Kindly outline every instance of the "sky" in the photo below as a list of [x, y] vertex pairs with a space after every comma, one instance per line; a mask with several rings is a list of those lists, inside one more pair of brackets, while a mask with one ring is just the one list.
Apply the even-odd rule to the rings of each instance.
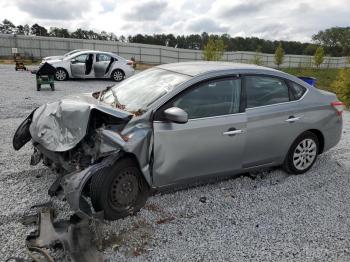
[[177, 35], [206, 32], [220, 34], [227, 33], [233, 36], [239, 36], [248, 37], [253, 36], [273, 40], [293, 40], [305, 42], [311, 41], [312, 35], [323, 29], [336, 26], [350, 26], [350, 0], [191, 0], [97, 0], [0, 0], [0, 20], [7, 18], [15, 24], [32, 24], [37, 23], [46, 27], [63, 27], [73, 31], [78, 28], [100, 31], [114, 32], [117, 36], [124, 35], [170, 33]]

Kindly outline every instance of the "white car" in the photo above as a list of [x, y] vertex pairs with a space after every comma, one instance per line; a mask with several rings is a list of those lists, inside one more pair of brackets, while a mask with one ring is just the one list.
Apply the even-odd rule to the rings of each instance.
[[115, 81], [119, 82], [126, 78], [130, 77], [134, 74], [133, 61], [127, 60], [113, 53], [108, 52], [88, 50], [89, 51], [80, 51], [60, 59], [44, 61], [50, 64], [56, 68], [55, 78], [59, 81], [63, 81], [69, 78], [110, 78]]
[[77, 50], [73, 50], [63, 55], [59, 56], [53, 56], [45, 57], [42, 59], [42, 63], [46, 62], [50, 60], [57, 60], [62, 59], [71, 55], [75, 53], [83, 51], [87, 51], [89, 49], [75, 49]]

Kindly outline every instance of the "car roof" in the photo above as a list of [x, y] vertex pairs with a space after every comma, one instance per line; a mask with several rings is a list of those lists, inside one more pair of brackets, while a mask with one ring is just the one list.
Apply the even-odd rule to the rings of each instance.
[[[94, 54], [99, 53], [106, 54], [116, 57], [121, 58], [123, 58], [114, 53], [110, 52], [102, 51], [95, 50], [91, 50], [85, 49], [87, 50], [80, 51], [73, 54], [72, 55], [76, 56], [87, 53], [92, 53]], [[125, 59], [124, 57], [123, 59]]]
[[275, 73], [280, 71], [274, 69], [255, 65], [239, 63], [225, 62], [201, 61], [197, 61], [193, 62], [182, 62], [178, 63], [164, 64], [157, 66], [159, 68], [172, 71], [183, 74], [194, 76], [211, 72], [227, 70], [238, 70], [242, 71], [249, 70], [259, 70], [270, 71]]

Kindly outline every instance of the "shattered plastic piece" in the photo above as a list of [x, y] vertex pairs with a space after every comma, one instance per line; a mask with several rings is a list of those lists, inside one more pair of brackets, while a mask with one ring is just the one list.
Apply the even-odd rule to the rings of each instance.
[[73, 262], [96, 262], [103, 261], [102, 255], [97, 251], [96, 247], [93, 243], [94, 236], [89, 227], [89, 221], [86, 219], [81, 219], [75, 216], [71, 217], [70, 221], [53, 222], [53, 209], [46, 208], [42, 210], [39, 216], [39, 229], [36, 234], [32, 234], [27, 237], [27, 246], [30, 248], [47, 248], [55, 246], [59, 243], [62, 245], [65, 251], [70, 257]]

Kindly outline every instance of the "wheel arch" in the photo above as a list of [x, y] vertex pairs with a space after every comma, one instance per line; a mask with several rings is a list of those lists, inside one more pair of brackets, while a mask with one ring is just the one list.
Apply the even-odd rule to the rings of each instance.
[[118, 70], [122, 72], [124, 75], [125, 76], [126, 75], [124, 70], [123, 69], [119, 67], [116, 67], [111, 69], [109, 77], [112, 77], [113, 73]]
[[317, 137], [319, 145], [318, 154], [322, 154], [324, 150], [325, 143], [325, 139], [323, 134], [320, 130], [316, 129], [308, 129], [310, 130], [306, 130], [305, 132], [309, 132], [313, 133]]
[[288, 155], [290, 149], [293, 144], [298, 138], [304, 134], [304, 133], [309, 132], [313, 133], [317, 137], [319, 145], [318, 154], [322, 154], [324, 152], [325, 140], [323, 133], [320, 130], [316, 129], [307, 129], [296, 136], [291, 142], [288, 148], [288, 150], [286, 154], [284, 156], [283, 161], [285, 161], [285, 160]]
[[69, 69], [68, 71], [65, 67], [61, 66], [57, 66], [59, 67], [55, 67], [56, 71], [59, 69], [61, 69], [65, 71], [67, 75], [67, 76], [66, 80], [67, 79], [72, 77], [69, 71]]
[[[143, 171], [141, 167], [138, 159], [134, 153], [122, 151], [119, 153], [119, 157], [116, 159], [115, 159], [114, 163], [118, 162], [124, 159], [130, 159], [136, 163], [138, 167], [149, 188], [151, 188], [151, 181]], [[84, 185], [82, 191], [86, 193], [89, 189], [91, 180], [94, 174], [92, 174], [87, 180]]]

